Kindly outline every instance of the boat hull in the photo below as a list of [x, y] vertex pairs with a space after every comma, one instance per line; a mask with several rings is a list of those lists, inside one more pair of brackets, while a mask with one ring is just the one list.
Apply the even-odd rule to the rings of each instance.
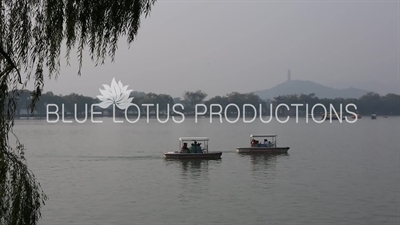
[[236, 149], [238, 153], [253, 154], [261, 153], [276, 154], [283, 154], [287, 153], [290, 148], [288, 147], [245, 147], [243, 148], [238, 148]]
[[332, 118], [328, 117], [324, 120], [323, 116], [321, 119], [325, 121], [329, 121], [333, 120], [331, 121], [336, 120], [343, 120], [343, 117], [330, 117]]
[[222, 154], [222, 152], [217, 152], [199, 153], [188, 153], [170, 152], [165, 152], [167, 153], [163, 153], [165, 158], [168, 159], [220, 159]]

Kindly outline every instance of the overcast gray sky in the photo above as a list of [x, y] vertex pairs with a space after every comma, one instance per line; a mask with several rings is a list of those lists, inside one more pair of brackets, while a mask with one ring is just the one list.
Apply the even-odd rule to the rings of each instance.
[[137, 39], [128, 50], [125, 36], [120, 42], [115, 63], [107, 61], [106, 65], [95, 67], [88, 57], [85, 59], [81, 77], [77, 76], [78, 62], [73, 58], [71, 67], [62, 67], [60, 78], [46, 82], [45, 91], [52, 91], [56, 94], [68, 94], [72, 92], [92, 96], [98, 95], [101, 84], [110, 84], [113, 77], [136, 91], [167, 93], [174, 97], [181, 96], [185, 90], [194, 91], [200, 88], [211, 96], [224, 95], [233, 91], [248, 92], [270, 88], [286, 80], [287, 70], [291, 69], [293, 79], [309, 80], [335, 87], [347, 87], [351, 86], [368, 89], [374, 88], [381, 93], [390, 92], [399, 93], [399, 1], [292, 1], [288, 2], [258, 1], [176, 1], [158, 0], [154, 6], [150, 17], [143, 19]]

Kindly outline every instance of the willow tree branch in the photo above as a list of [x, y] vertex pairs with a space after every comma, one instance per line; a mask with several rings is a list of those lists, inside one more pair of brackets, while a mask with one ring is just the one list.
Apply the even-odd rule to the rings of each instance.
[[[11, 67], [13, 69], [15, 69], [18, 75], [18, 81], [21, 85], [22, 83], [21, 76], [20, 72], [18, 68], [11, 58], [8, 53], [6, 53], [1, 42], [0, 43], [0, 56], [1, 54]], [[9, 68], [10, 67], [6, 68], [6, 71], [9, 72]], [[0, 72], [0, 75], [3, 75], [3, 71], [1, 74]]]

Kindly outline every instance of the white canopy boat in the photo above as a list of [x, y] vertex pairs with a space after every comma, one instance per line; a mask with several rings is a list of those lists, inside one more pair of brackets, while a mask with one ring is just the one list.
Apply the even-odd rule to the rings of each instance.
[[[207, 137], [180, 137], [179, 140], [179, 145], [180, 151], [166, 152], [163, 153], [165, 158], [170, 159], [220, 159], [222, 154], [222, 152], [209, 152], [208, 149], [208, 144], [209, 138]], [[187, 145], [187, 141], [192, 142], [190, 147]]]
[[[238, 153], [263, 153], [278, 154], [282, 154], [287, 153], [290, 148], [288, 147], [278, 147], [276, 142], [277, 136], [276, 134], [251, 134], [250, 137], [250, 147], [238, 147], [237, 150]], [[258, 138], [262, 138], [262, 142], [259, 141], [255, 139]]]

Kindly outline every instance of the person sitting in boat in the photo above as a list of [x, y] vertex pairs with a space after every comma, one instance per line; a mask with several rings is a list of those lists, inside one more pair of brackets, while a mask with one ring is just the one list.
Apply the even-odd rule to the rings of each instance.
[[190, 153], [195, 153], [196, 151], [196, 145], [195, 147], [194, 143], [192, 143], [190, 148], [189, 149]]
[[254, 147], [255, 145], [255, 139], [252, 139], [251, 142], [251, 147]]
[[189, 150], [187, 146], [187, 143], [184, 143], [181, 149], [181, 153], [189, 153]]
[[266, 139], [264, 139], [264, 144], [266, 147], [270, 147], [268, 145], [268, 140]]
[[197, 144], [193, 147], [195, 148], [195, 153], [202, 153], [200, 145], [202, 143], [195, 143]]
[[251, 145], [253, 147], [258, 147], [259, 141], [254, 139], [253, 138]]

